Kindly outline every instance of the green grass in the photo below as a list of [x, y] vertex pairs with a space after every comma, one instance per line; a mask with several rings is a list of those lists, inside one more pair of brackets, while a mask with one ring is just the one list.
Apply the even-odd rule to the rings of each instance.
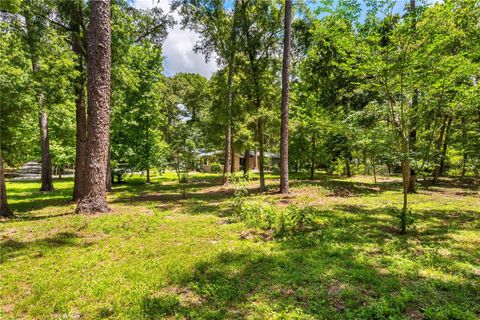
[[[312, 182], [301, 174], [293, 175], [292, 193], [285, 197], [270, 191], [259, 197], [278, 206], [314, 204], [318, 210], [313, 230], [271, 240], [262, 239], [259, 230], [252, 230], [230, 216], [233, 189], [221, 186], [217, 175], [198, 174], [191, 177], [187, 198], [183, 199], [173, 173], [167, 173], [146, 186], [141, 176], [129, 177], [127, 183], [115, 185], [108, 199], [113, 213], [91, 216], [74, 214], [75, 206], [70, 200], [73, 180], [55, 181], [55, 192], [39, 193], [39, 182], [22, 182], [6, 183], [10, 204], [17, 215], [17, 219], [0, 221], [1, 254], [0, 259], [0, 319], [162, 319], [167, 318], [212, 319], [477, 319], [480, 315], [480, 198], [477, 181], [446, 180], [438, 187], [422, 188], [410, 198], [416, 226], [406, 235], [399, 235], [387, 207], [402, 205], [399, 179], [381, 179], [378, 186], [373, 185], [370, 177], [343, 178], [320, 175]], [[273, 191], [279, 181], [271, 174], [267, 183]], [[258, 182], [251, 182], [251, 192], [256, 192]]]

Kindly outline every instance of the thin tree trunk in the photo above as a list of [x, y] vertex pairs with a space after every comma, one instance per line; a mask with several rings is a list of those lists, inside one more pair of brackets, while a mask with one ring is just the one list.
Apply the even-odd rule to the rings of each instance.
[[8, 205], [7, 199], [6, 188], [5, 180], [3, 163], [3, 159], [1, 153], [1, 140], [0, 143], [0, 217], [13, 217], [13, 213], [10, 209]]
[[234, 8], [233, 19], [231, 33], [231, 39], [230, 48], [231, 52], [228, 53], [229, 59], [228, 68], [227, 91], [228, 89], [227, 104], [227, 122], [225, 140], [224, 164], [223, 177], [223, 184], [228, 186], [228, 175], [231, 171], [232, 135], [232, 115], [233, 93], [233, 82], [235, 63], [235, 55], [236, 29], [235, 31], [236, 23], [236, 19], [238, 1], [235, 1]]
[[312, 137], [311, 141], [312, 145], [311, 160], [310, 177], [310, 179], [314, 179], [315, 169], [315, 157], [316, 151], [315, 153], [316, 145], [316, 139], [315, 134], [312, 134]]
[[264, 122], [263, 118], [259, 118], [261, 119], [258, 119], [258, 132], [259, 154], [259, 164], [260, 186], [260, 192], [265, 192], [266, 190], [265, 184], [264, 169]]
[[75, 164], [74, 183], [73, 200], [78, 201], [84, 197], [85, 193], [85, 182], [87, 166], [87, 119], [85, 101], [85, 71], [86, 47], [84, 37], [82, 37], [83, 31], [82, 25], [84, 17], [82, 5], [81, 3], [72, 8], [70, 13], [71, 27], [71, 34], [72, 50], [76, 56], [76, 63], [75, 68], [77, 72], [77, 76], [74, 81], [74, 85], [76, 112], [76, 153]]
[[225, 138], [224, 164], [223, 177], [223, 184], [228, 186], [228, 176], [231, 171], [231, 151], [232, 131], [231, 120], [233, 93], [232, 85], [233, 83], [233, 67], [230, 63], [229, 68], [227, 84], [228, 89], [227, 108], [227, 122]]
[[40, 140], [42, 161], [41, 162], [41, 186], [40, 191], [48, 192], [54, 190], [52, 176], [51, 156], [50, 151], [48, 131], [48, 118], [45, 103], [45, 97], [40, 86], [38, 77], [41, 70], [37, 47], [37, 42], [39, 38], [39, 34], [35, 34], [34, 27], [32, 24], [31, 17], [27, 14], [25, 18], [28, 42], [29, 42], [30, 57], [32, 65], [33, 77], [37, 80], [36, 89], [37, 102], [39, 109], [39, 120]]
[[452, 117], [449, 117], [449, 119], [446, 127], [445, 136], [442, 153], [440, 160], [440, 164], [439, 173], [441, 175], [443, 175], [445, 170], [445, 163], [448, 145], [449, 141], [450, 131], [452, 121]]
[[351, 177], [352, 175], [351, 171], [350, 162], [348, 158], [345, 158], [346, 172], [347, 177]]
[[440, 165], [439, 161], [441, 156], [441, 152], [440, 151], [443, 141], [447, 122], [449, 117], [446, 115], [441, 127], [440, 130], [439, 136], [435, 147], [435, 151], [434, 164], [435, 165], [433, 179], [432, 184], [434, 185], [438, 182], [438, 178], [440, 174]]
[[466, 173], [466, 167], [468, 156], [468, 154], [466, 150], [467, 148], [468, 129], [467, 128], [466, 119], [464, 118], [463, 117], [461, 121], [462, 125], [462, 145], [463, 151], [462, 170], [462, 177], [465, 177]]
[[49, 142], [48, 129], [48, 119], [44, 104], [44, 99], [42, 94], [38, 99], [41, 109], [39, 116], [39, 121], [41, 141], [41, 152], [42, 156], [41, 169], [41, 186], [40, 191], [48, 192], [54, 190], [53, 184], [52, 171], [51, 158]]
[[250, 162], [249, 155], [249, 151], [247, 148], [244, 153], [244, 166], [243, 170], [244, 172], [244, 176], [246, 176], [248, 174]]
[[86, 195], [78, 202], [77, 212], [84, 213], [107, 212], [108, 208], [106, 198], [105, 182], [107, 171], [109, 141], [110, 99], [111, 46], [110, 13], [110, 0], [105, 0], [90, 1], [90, 21], [88, 33], [88, 62], [87, 66], [88, 72], [88, 106], [87, 129], [87, 164]]
[[83, 58], [77, 55], [78, 60], [77, 65], [77, 70], [79, 75], [75, 81], [76, 109], [76, 155], [75, 162], [74, 187], [73, 200], [77, 201], [83, 198], [85, 194], [85, 190], [87, 163], [87, 120], [85, 102], [85, 84]]
[[[411, 122], [412, 130], [410, 131], [409, 142], [411, 151], [415, 154], [416, 148], [417, 134], [415, 117]], [[416, 193], [416, 178], [417, 174], [415, 169], [410, 165], [410, 171], [408, 187], [408, 193]], [[415, 33], [416, 27], [416, 0], [410, 0], [410, 11], [414, 16], [412, 28]], [[418, 105], [419, 91], [418, 89], [415, 89], [412, 99], [412, 108], [415, 112]]]
[[401, 222], [400, 229], [401, 233], [404, 234], [406, 233], [407, 222], [408, 202], [408, 189], [410, 177], [409, 178], [410, 172], [410, 163], [408, 160], [404, 160], [403, 162], [402, 160], [402, 170], [403, 192], [403, 205], [400, 218], [400, 224]]
[[111, 164], [110, 161], [111, 156], [110, 147], [109, 149], [107, 166], [106, 183], [106, 190], [107, 192], [111, 192], [112, 190], [112, 185], [113, 181]]
[[282, 101], [281, 124], [280, 162], [280, 193], [287, 194], [289, 191], [289, 179], [288, 156], [288, 138], [289, 108], [288, 104], [289, 96], [290, 57], [291, 45], [291, 32], [292, 10], [292, 0], [285, 0], [284, 32], [283, 66], [282, 67]]

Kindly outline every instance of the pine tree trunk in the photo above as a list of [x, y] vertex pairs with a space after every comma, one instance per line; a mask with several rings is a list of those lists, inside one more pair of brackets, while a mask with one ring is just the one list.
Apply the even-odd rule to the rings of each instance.
[[5, 178], [4, 173], [3, 160], [1, 152], [1, 140], [0, 143], [0, 217], [13, 217], [13, 213], [10, 209], [8, 205], [7, 198], [6, 189]]
[[249, 170], [250, 161], [249, 156], [249, 150], [245, 150], [244, 155], [244, 176], [246, 176]]
[[75, 88], [76, 102], [76, 155], [75, 162], [74, 185], [74, 189], [73, 200], [77, 201], [83, 198], [85, 194], [86, 175], [87, 165], [87, 120], [85, 104], [85, 96], [84, 87], [85, 81], [82, 75], [81, 78], [76, 80]]
[[223, 184], [228, 186], [228, 175], [232, 169], [231, 157], [232, 149], [231, 151], [232, 139], [232, 115], [233, 93], [233, 80], [235, 64], [235, 50], [236, 32], [235, 27], [238, 1], [235, 1], [234, 8], [234, 15], [232, 24], [231, 35], [231, 39], [230, 48], [231, 52], [227, 53], [229, 57], [228, 71], [227, 88], [228, 92], [227, 103], [227, 122], [225, 138], [224, 166], [223, 175]]
[[346, 158], [345, 161], [346, 169], [346, 173], [347, 177], [351, 177], [352, 175], [351, 171], [350, 162], [348, 158]]
[[449, 140], [451, 124], [452, 122], [452, 117], [449, 117], [449, 119], [446, 127], [445, 138], [444, 140], [442, 154], [440, 159], [440, 163], [439, 174], [442, 175], [444, 174], [445, 168], [445, 163], [447, 152]]
[[107, 167], [106, 182], [106, 190], [107, 192], [111, 192], [112, 190], [113, 177], [112, 176], [112, 170], [110, 162], [111, 153], [109, 148]]
[[441, 154], [440, 150], [443, 143], [444, 136], [447, 122], [448, 118], [448, 115], [446, 115], [444, 121], [441, 126], [439, 135], [435, 148], [434, 165], [435, 165], [432, 184], [434, 185], [437, 184], [440, 173], [440, 160]]
[[285, 7], [284, 30], [283, 68], [282, 66], [282, 101], [281, 124], [280, 162], [280, 193], [285, 194], [289, 193], [289, 179], [288, 156], [288, 142], [289, 108], [288, 104], [289, 96], [290, 57], [291, 45], [291, 32], [292, 10], [292, 0], [285, 0]]
[[[411, 124], [413, 128], [410, 132], [409, 141], [410, 145], [410, 149], [415, 153], [416, 149], [417, 134], [416, 125], [416, 121], [412, 118]], [[409, 181], [407, 191], [409, 193], [416, 193], [416, 177], [417, 173], [414, 167], [410, 166], [410, 170]], [[415, 15], [413, 22], [412, 29], [415, 30], [416, 28], [416, 0], [410, 0], [410, 10], [413, 15]], [[419, 91], [417, 88], [414, 92], [412, 100], [412, 110], [416, 111], [418, 104]]]
[[315, 134], [312, 134], [312, 138], [311, 142], [312, 144], [311, 161], [310, 175], [310, 179], [314, 179], [315, 167], [315, 159], [316, 139]]
[[54, 190], [53, 184], [52, 171], [51, 158], [49, 142], [48, 129], [48, 119], [43, 100], [44, 100], [43, 96], [39, 96], [39, 102], [42, 108], [39, 115], [39, 121], [41, 141], [41, 152], [42, 156], [41, 169], [41, 186], [40, 191], [48, 192]]
[[259, 165], [260, 187], [260, 192], [263, 192], [262, 193], [266, 191], [265, 183], [264, 170], [264, 121], [261, 117], [258, 121], [258, 132], [259, 154]]
[[54, 190], [52, 176], [52, 171], [50, 150], [48, 132], [48, 118], [45, 105], [45, 97], [40, 86], [38, 77], [41, 70], [37, 47], [37, 42], [40, 35], [35, 34], [34, 27], [32, 24], [31, 17], [27, 14], [25, 18], [30, 57], [32, 65], [33, 76], [36, 81], [36, 90], [37, 102], [39, 109], [39, 122], [40, 138], [42, 162], [41, 163], [41, 186], [40, 191], [48, 192]]
[[87, 84], [88, 94], [87, 139], [87, 168], [85, 196], [79, 201], [76, 212], [85, 213], [107, 212], [106, 191], [105, 185], [107, 170], [109, 139], [110, 101], [111, 43], [110, 16], [110, 0], [105, 0], [90, 1], [90, 21], [88, 33], [88, 62], [87, 66], [88, 74]]
[[86, 56], [85, 52], [86, 48], [84, 38], [82, 37], [83, 31], [82, 27], [84, 18], [82, 2], [71, 9], [70, 15], [71, 25], [71, 34], [72, 50], [76, 56], [76, 63], [75, 68], [78, 74], [74, 81], [74, 86], [76, 110], [76, 152], [75, 165], [74, 182], [73, 201], [79, 201], [85, 195], [85, 180], [87, 161], [87, 123], [85, 101], [85, 62]]

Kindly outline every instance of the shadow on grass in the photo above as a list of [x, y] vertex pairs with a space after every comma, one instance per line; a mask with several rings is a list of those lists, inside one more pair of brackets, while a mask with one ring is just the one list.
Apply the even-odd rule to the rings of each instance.
[[61, 232], [52, 236], [32, 241], [19, 241], [11, 239], [6, 239], [1, 242], [1, 248], [0, 263], [3, 263], [10, 259], [29, 253], [34, 253], [36, 257], [41, 257], [45, 252], [59, 247], [70, 246], [76, 246], [80, 244], [77, 241], [79, 237], [76, 233], [66, 232]]
[[[478, 276], [473, 272], [458, 267], [459, 257], [464, 263], [475, 266], [480, 257], [474, 248], [466, 248], [462, 239], [453, 239], [452, 234], [479, 226], [469, 224], [478, 212], [470, 211], [419, 211], [417, 219], [423, 230], [412, 230], [408, 235], [399, 235], [392, 229], [393, 219], [381, 208], [370, 209], [362, 206], [340, 205], [328, 210], [318, 212], [319, 226], [310, 232], [299, 233], [275, 241], [270, 252], [249, 248], [239, 252], [223, 251], [213, 257], [197, 263], [192, 273], [190, 269], [173, 276], [169, 281], [170, 286], [145, 296], [141, 302], [144, 318], [153, 319], [168, 317], [218, 319], [269, 318], [322, 319], [393, 319], [416, 318], [474, 319], [480, 310], [480, 289]], [[421, 272], [433, 268], [443, 276]], [[446, 221], [450, 226], [447, 230], [442, 227]]]

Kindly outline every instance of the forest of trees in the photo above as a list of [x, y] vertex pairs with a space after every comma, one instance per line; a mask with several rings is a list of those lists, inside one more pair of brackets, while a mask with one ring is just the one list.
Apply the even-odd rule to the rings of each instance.
[[[74, 198], [78, 203], [77, 212], [108, 212], [106, 197], [113, 171], [145, 172], [149, 183], [151, 169], [164, 170], [173, 163], [185, 170], [193, 170], [196, 150], [224, 150], [223, 182], [228, 185], [232, 154], [259, 150], [260, 191], [265, 191], [265, 170], [281, 170], [280, 192], [288, 193], [288, 172], [306, 170], [314, 177], [316, 169], [344, 175], [389, 173], [402, 175], [404, 191], [403, 221], [408, 209], [407, 194], [415, 192], [418, 179], [435, 185], [441, 175], [478, 176], [480, 168], [480, 6], [477, 0], [448, 0], [432, 3], [412, 0], [399, 6], [396, 1], [318, 1], [314, 5], [301, 1], [243, 0], [229, 1], [207, 0], [177, 0], [170, 3], [183, 19], [175, 22], [171, 13], [157, 8], [146, 10], [136, 9], [126, 0], [99, 1], [67, 0], [2, 0], [0, 10], [0, 151], [0, 215], [11, 216], [3, 171], [31, 160], [42, 161], [42, 191], [53, 191], [52, 168], [75, 168]], [[209, 79], [197, 74], [180, 73], [169, 77], [164, 74], [162, 48], [169, 29], [176, 22], [200, 35], [194, 50], [217, 62], [220, 69]], [[280, 153], [280, 168], [265, 168], [265, 152]]]

